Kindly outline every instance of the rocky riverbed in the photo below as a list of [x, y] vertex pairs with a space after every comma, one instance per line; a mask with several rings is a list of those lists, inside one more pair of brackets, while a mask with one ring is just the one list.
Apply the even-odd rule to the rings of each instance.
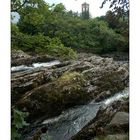
[[[49, 135], [54, 136], [53, 140], [65, 140], [69, 139], [76, 140], [98, 140], [107, 138], [113, 140], [117, 140], [118, 137], [123, 140], [128, 139], [129, 125], [128, 119], [129, 115], [129, 101], [128, 96], [119, 98], [120, 96], [116, 96], [117, 92], [121, 95], [124, 90], [129, 86], [129, 66], [128, 61], [116, 61], [112, 58], [106, 57], [101, 57], [97, 55], [93, 54], [88, 54], [82, 53], [78, 54], [77, 60], [73, 60], [65, 61], [56, 59], [46, 55], [42, 56], [34, 56], [28, 55], [21, 51], [12, 52], [12, 68], [16, 68], [22, 65], [22, 69], [12, 72], [11, 84], [12, 102], [12, 108], [17, 108], [23, 111], [30, 112], [27, 120], [31, 125], [23, 131], [23, 139], [38, 140], [41, 138], [43, 140], [43, 133], [46, 133], [48, 130]], [[106, 104], [112, 96], [113, 98], [109, 104]], [[37, 67], [33, 67], [33, 64], [37, 64]], [[60, 132], [63, 135], [59, 135]], [[53, 63], [57, 61], [58, 63]]]

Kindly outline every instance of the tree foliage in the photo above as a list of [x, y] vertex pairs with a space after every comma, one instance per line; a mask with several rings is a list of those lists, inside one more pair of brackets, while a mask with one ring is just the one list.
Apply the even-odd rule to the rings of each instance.
[[20, 12], [24, 7], [28, 6], [35, 7], [39, 7], [43, 5], [45, 5], [45, 4], [44, 0], [11, 0], [11, 12]]
[[29, 0], [11, 0], [11, 12], [18, 12], [28, 1]]
[[129, 0], [107, 0], [103, 0], [101, 7], [102, 9], [105, 3], [106, 5], [106, 1], [107, 3], [109, 1], [110, 3], [110, 7], [108, 8], [113, 8], [114, 11], [118, 11], [116, 10], [121, 9], [127, 11], [129, 10]]
[[13, 109], [12, 112], [12, 122], [11, 135], [11, 139], [14, 140], [20, 139], [21, 135], [21, 131], [20, 130], [24, 127], [29, 125], [30, 124], [26, 123], [25, 119], [28, 115], [28, 113], [22, 112], [16, 109]]
[[[91, 18], [85, 20], [80, 14], [71, 11], [67, 11], [62, 3], [55, 5], [51, 5], [51, 6], [46, 3], [41, 3], [41, 0], [37, 0], [40, 2], [38, 6], [30, 5], [29, 4], [25, 6], [19, 11], [20, 17], [19, 22], [17, 23], [16, 27], [12, 26], [12, 46], [20, 48], [25, 51], [32, 51], [37, 53], [41, 52], [50, 53], [53, 49], [54, 54], [65, 52], [64, 54], [74, 54], [70, 49], [85, 49], [89, 48], [98, 53], [102, 53], [119, 50], [120, 46], [125, 49], [121, 50], [127, 50], [128, 46], [128, 16], [125, 16], [125, 18], [120, 18], [119, 14], [115, 14], [115, 13], [111, 11], [107, 12], [106, 16], [98, 17], [93, 19]], [[56, 43], [61, 42], [59, 45]], [[16, 35], [17, 39], [14, 39]], [[59, 40], [58, 42], [55, 40]]]
[[52, 38], [48, 37], [50, 36], [45, 36], [41, 33], [35, 34], [37, 35], [32, 35], [26, 34], [19, 32], [18, 27], [15, 25], [13, 25], [12, 28], [12, 49], [20, 49], [26, 52], [30, 52], [40, 54], [48, 54], [53, 56], [60, 57], [64, 59], [70, 59], [68, 58], [75, 59], [76, 57], [76, 52], [74, 51], [70, 48], [65, 47], [62, 43], [60, 39], [56, 37]]
[[129, 17], [129, 0], [104, 0], [102, 3], [101, 7], [102, 9], [105, 3], [106, 5], [106, 2], [110, 2], [110, 7], [108, 8], [112, 9], [112, 12], [117, 15], [118, 18], [123, 18], [123, 20], [126, 16]]

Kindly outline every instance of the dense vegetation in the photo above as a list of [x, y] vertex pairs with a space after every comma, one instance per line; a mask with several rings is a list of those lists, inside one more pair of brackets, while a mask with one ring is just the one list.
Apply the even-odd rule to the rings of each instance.
[[23, 120], [27, 117], [28, 113], [22, 112], [16, 109], [13, 109], [12, 112], [12, 119], [11, 117], [12, 121], [12, 125], [11, 123], [12, 127], [11, 132], [12, 133], [11, 138], [11, 140], [16, 140], [16, 139], [21, 137], [21, 129], [24, 128], [24, 127], [29, 125], [29, 124], [25, 122], [27, 121]]
[[61, 56], [70, 56], [70, 58], [75, 58], [76, 54], [74, 50], [91, 50], [96, 53], [106, 53], [114, 51], [128, 51], [128, 33], [129, 35], [128, 26], [128, 15], [125, 15], [125, 17], [121, 17], [117, 14], [110, 11], [104, 16], [95, 18], [84, 19], [81, 14], [75, 13], [71, 11], [66, 10], [63, 4], [51, 5], [51, 6], [42, 0], [38, 0], [34, 1], [31, 1], [18, 10], [20, 18], [17, 24], [12, 24], [12, 48], [21, 49], [25, 51], [33, 52], [38, 53], [47, 53], [52, 55]]

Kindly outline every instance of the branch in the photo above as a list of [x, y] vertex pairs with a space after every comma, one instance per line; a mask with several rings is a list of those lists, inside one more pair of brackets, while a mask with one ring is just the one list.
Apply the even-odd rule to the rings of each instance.
[[18, 10], [20, 10], [28, 1], [29, 0], [25, 0], [23, 3], [23, 5], [22, 3], [19, 7], [15, 8], [17, 9], [11, 8], [11, 12], [18, 12]]

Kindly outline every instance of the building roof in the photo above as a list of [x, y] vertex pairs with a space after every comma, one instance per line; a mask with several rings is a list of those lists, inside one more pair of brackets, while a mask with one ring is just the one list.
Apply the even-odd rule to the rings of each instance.
[[81, 5], [89, 5], [89, 4], [85, 2]]

